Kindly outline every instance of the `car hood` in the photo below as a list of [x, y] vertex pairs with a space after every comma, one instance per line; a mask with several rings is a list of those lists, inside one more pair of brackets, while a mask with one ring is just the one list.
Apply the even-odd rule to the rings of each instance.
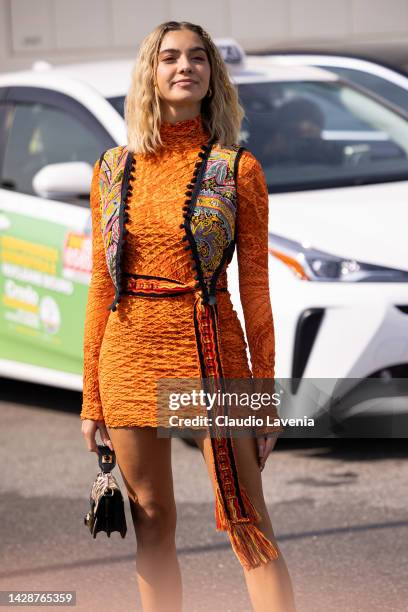
[[391, 183], [317, 190], [269, 195], [269, 232], [300, 242], [306, 241], [313, 247], [339, 256], [385, 266], [408, 270], [407, 228], [408, 224], [408, 180]]

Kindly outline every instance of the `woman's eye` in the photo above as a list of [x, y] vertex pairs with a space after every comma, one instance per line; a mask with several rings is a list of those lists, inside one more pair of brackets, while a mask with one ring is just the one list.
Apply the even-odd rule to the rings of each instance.
[[[196, 56], [192, 58], [195, 60], [197, 60], [203, 62], [205, 61], [205, 58], [201, 56]], [[173, 61], [176, 59], [172, 57], [166, 57], [161, 61], [168, 62]]]

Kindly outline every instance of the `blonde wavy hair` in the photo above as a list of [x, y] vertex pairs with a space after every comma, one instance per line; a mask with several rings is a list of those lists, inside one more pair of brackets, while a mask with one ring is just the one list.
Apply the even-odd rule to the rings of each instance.
[[211, 138], [221, 145], [229, 145], [237, 143], [242, 120], [245, 114], [243, 107], [239, 103], [238, 94], [230, 79], [226, 65], [218, 49], [207, 32], [201, 26], [188, 22], [169, 21], [159, 25], [141, 42], [132, 74], [131, 84], [126, 97], [124, 107], [128, 141], [128, 149], [134, 153], [153, 153], [163, 145], [160, 135], [161, 114], [160, 101], [157, 89], [154, 85], [158, 61], [158, 55], [163, 37], [169, 31], [188, 29], [199, 35], [206, 50], [211, 70], [210, 83], [211, 97], [205, 96], [201, 102], [201, 115], [204, 128], [208, 131]]

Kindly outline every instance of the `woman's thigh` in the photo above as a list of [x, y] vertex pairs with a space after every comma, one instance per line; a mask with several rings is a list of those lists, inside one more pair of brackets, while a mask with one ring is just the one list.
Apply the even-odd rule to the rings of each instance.
[[111, 428], [107, 427], [115, 452], [117, 463], [127, 490], [134, 524], [137, 534], [143, 526], [152, 528], [158, 537], [161, 533], [175, 530], [176, 516], [171, 459], [171, 438], [158, 438], [156, 428], [150, 427], [125, 427]]
[[[261, 516], [261, 520], [258, 525], [264, 535], [275, 542], [275, 537], [265, 501], [263, 490], [261, 472], [259, 466], [257, 453], [258, 449], [256, 438], [249, 436], [242, 437], [235, 437], [231, 439], [234, 449], [234, 453], [239, 481], [247, 493], [251, 501]], [[199, 436], [195, 438], [198, 446], [203, 455], [215, 494], [215, 484], [213, 470], [211, 463], [211, 441], [209, 437], [203, 438]], [[267, 461], [272, 461], [272, 452]]]

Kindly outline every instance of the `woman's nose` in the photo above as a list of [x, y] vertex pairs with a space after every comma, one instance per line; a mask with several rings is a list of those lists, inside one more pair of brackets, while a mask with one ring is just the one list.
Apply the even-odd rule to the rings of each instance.
[[191, 63], [189, 59], [185, 58], [186, 59], [180, 59], [179, 66], [179, 71], [182, 72], [190, 72], [192, 71], [192, 67]]

